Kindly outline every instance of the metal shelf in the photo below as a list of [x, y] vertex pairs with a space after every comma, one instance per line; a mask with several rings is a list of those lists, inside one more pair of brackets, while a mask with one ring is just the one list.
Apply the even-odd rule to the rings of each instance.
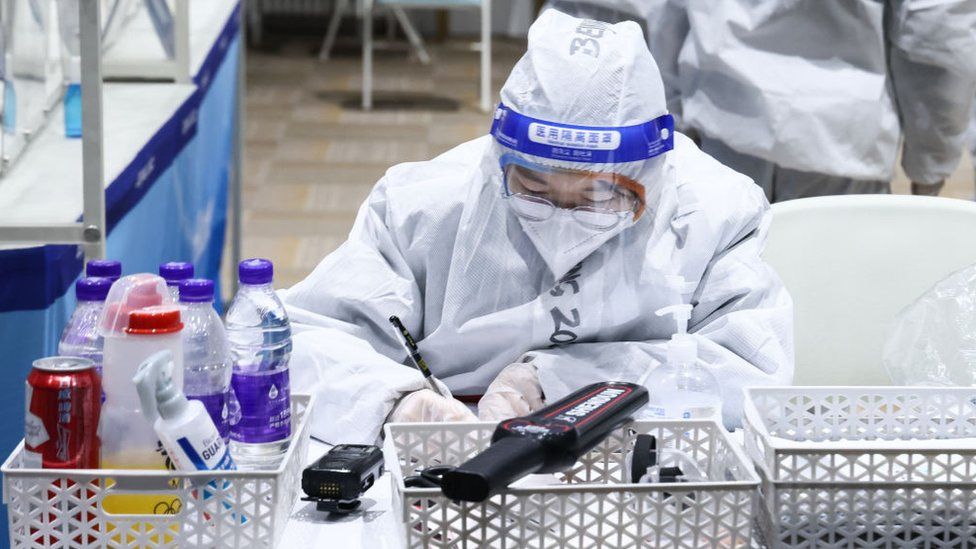
[[83, 210], [80, 223], [28, 224], [0, 224], [0, 242], [58, 244], [80, 244], [83, 248], [86, 259], [104, 258], [105, 254], [106, 229], [103, 156], [102, 93], [101, 42], [100, 0], [79, 0], [80, 28], [82, 108], [82, 154]]

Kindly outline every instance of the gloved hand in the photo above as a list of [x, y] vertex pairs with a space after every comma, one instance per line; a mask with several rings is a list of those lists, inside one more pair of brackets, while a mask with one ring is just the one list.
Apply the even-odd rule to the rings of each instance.
[[934, 184], [922, 184], [914, 182], [911, 183], [911, 195], [932, 196], [938, 196], [944, 187], [945, 181], [943, 180]]
[[461, 402], [452, 398], [446, 398], [430, 389], [423, 389], [409, 393], [400, 400], [391, 413], [388, 422], [443, 422], [476, 421], [477, 417]]
[[483, 421], [496, 421], [523, 416], [544, 406], [543, 396], [538, 377], [538, 368], [531, 362], [518, 362], [505, 367], [487, 389], [478, 406], [478, 418]]

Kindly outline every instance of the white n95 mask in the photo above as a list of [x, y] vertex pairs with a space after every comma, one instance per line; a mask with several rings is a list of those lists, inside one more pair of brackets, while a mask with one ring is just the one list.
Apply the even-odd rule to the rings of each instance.
[[596, 229], [584, 226], [575, 219], [571, 211], [563, 209], [557, 209], [550, 218], [542, 221], [533, 221], [519, 216], [519, 223], [557, 280], [601, 246], [628, 228], [633, 225], [633, 215], [629, 214], [612, 228], [606, 229]]

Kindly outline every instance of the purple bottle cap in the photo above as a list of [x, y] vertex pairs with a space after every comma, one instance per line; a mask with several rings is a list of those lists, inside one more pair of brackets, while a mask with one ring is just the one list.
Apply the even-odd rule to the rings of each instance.
[[191, 263], [183, 262], [169, 262], [159, 265], [158, 274], [165, 280], [168, 286], [178, 286], [182, 280], [191, 279], [194, 275], [194, 267]]
[[104, 301], [113, 283], [112, 279], [101, 277], [82, 277], [75, 283], [76, 297], [78, 301]]
[[179, 301], [185, 303], [189, 303], [212, 302], [214, 298], [214, 281], [207, 279], [187, 279], [179, 282]]
[[120, 262], [115, 260], [92, 260], [87, 263], [86, 270], [87, 277], [98, 277], [109, 278], [114, 282], [120, 278], [122, 274], [122, 267]]
[[273, 265], [270, 260], [259, 258], [243, 260], [239, 265], [239, 281], [244, 284], [256, 285], [272, 283], [273, 277]]

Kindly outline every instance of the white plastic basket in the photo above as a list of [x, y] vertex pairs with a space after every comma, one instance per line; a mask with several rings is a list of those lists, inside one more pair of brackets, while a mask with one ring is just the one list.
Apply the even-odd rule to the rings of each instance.
[[[489, 445], [495, 423], [396, 424], [386, 425], [385, 460], [393, 478], [395, 501], [401, 511], [406, 544], [410, 547], [574, 548], [609, 547], [659, 547], [678, 548], [749, 547], [758, 479], [749, 461], [720, 425], [706, 421], [658, 421], [630, 423], [616, 431], [569, 470], [557, 475], [533, 475], [481, 503], [451, 502], [436, 488], [406, 488], [403, 479], [420, 469], [437, 465], [459, 465]], [[659, 448], [671, 448], [686, 452], [706, 475], [708, 482], [655, 484], [626, 484], [626, 459], [638, 431], [656, 435]]]
[[[309, 419], [314, 396], [292, 394], [293, 437], [282, 463], [277, 469], [268, 471], [188, 472], [109, 470], [26, 469], [22, 466], [23, 441], [3, 464], [3, 499], [7, 506], [11, 548], [151, 548], [242, 547], [271, 548], [280, 539], [297, 496], [309, 440]], [[176, 500], [169, 511], [175, 514], [143, 515], [110, 515], [102, 509], [101, 500], [114, 494], [161, 494]]]
[[976, 529], [976, 388], [816, 387], [748, 388], [745, 403], [745, 444], [760, 473], [764, 506], [758, 519], [768, 544], [783, 547], [972, 547]]

